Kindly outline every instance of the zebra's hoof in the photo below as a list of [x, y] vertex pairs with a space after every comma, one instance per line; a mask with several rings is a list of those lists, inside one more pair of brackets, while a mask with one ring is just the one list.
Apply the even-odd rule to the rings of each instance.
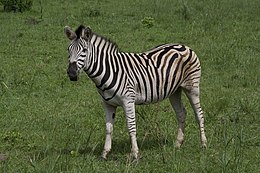
[[184, 142], [176, 141], [175, 147], [176, 149], [180, 149], [183, 143]]
[[109, 152], [109, 151], [104, 149], [102, 153], [101, 152], [100, 160], [107, 160], [107, 156]]
[[105, 157], [101, 155], [100, 158], [101, 161], [107, 161], [107, 157]]
[[138, 163], [141, 158], [141, 155], [138, 153], [131, 153], [130, 156], [131, 161], [135, 163]]
[[139, 155], [137, 157], [133, 157], [132, 155], [131, 159], [131, 163], [136, 164], [138, 164], [142, 157]]
[[206, 143], [205, 143], [201, 145], [202, 150], [203, 149], [207, 149], [207, 147]]

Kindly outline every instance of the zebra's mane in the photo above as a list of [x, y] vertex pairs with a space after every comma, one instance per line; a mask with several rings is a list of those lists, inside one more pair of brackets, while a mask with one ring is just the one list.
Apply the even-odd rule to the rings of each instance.
[[[116, 43], [109, 39], [101, 35], [94, 33], [92, 33], [92, 37], [94, 34], [96, 37], [97, 38], [101, 38], [99, 39], [106, 41], [104, 42], [109, 42], [112, 46], [114, 48], [118, 50], [119, 50], [118, 45]], [[82, 34], [82, 30], [86, 28], [85, 27], [84, 25], [80, 25], [76, 30], [75, 32], [77, 36], [77, 40], [78, 39], [80, 38]]]
[[101, 38], [99, 39], [106, 41], [104, 42], [109, 42], [112, 46], [114, 48], [118, 50], [119, 50], [118, 46], [115, 42], [110, 39], [98, 34], [94, 33], [92, 34], [96, 36], [96, 38]]

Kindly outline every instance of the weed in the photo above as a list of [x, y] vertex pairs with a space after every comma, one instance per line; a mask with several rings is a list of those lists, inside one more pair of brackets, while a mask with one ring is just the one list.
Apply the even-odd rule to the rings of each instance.
[[150, 28], [154, 26], [155, 22], [154, 18], [150, 17], [144, 17], [141, 21], [143, 26], [147, 28]]
[[88, 17], [97, 17], [101, 15], [101, 13], [99, 9], [90, 9], [87, 14]]

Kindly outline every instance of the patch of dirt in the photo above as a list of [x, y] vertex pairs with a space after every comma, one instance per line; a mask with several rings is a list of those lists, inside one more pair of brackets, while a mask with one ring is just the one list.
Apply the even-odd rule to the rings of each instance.
[[8, 156], [5, 154], [0, 153], [0, 162], [4, 161], [8, 159]]

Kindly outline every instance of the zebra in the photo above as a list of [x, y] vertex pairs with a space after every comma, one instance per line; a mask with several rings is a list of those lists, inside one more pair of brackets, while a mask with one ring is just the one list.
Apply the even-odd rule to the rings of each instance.
[[69, 58], [67, 73], [71, 81], [77, 81], [80, 72], [85, 71], [86, 73], [96, 86], [97, 90], [101, 97], [106, 117], [106, 134], [104, 148], [100, 157], [105, 160], [112, 147], [112, 135], [115, 118], [116, 108], [119, 106], [123, 107], [127, 126], [131, 142], [131, 155], [133, 159], [140, 159], [139, 149], [137, 144], [136, 129], [135, 105], [155, 103], [168, 98], [176, 114], [178, 122], [177, 139], [175, 144], [178, 149], [184, 143], [184, 128], [186, 115], [186, 111], [180, 98], [183, 90], [190, 102], [195, 114], [195, 117], [199, 126], [201, 145], [205, 149], [207, 141], [204, 128], [204, 119], [199, 96], [199, 86], [201, 74], [201, 68], [199, 60], [197, 56], [191, 48], [181, 44], [166, 44], [160, 45], [148, 51], [141, 53], [129, 53], [120, 51], [117, 44], [104, 37], [93, 32], [89, 26], [80, 25], [75, 32], [68, 26], [65, 26], [64, 33], [70, 41], [68, 48]]

